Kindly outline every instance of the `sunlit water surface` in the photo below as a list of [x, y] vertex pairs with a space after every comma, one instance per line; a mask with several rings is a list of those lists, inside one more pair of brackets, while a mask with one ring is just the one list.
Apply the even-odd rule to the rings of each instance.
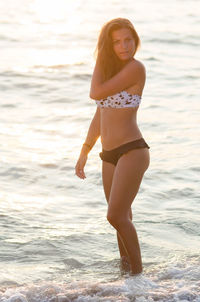
[[[152, 0], [121, 1], [117, 0], [106, 1], [60, 0], [55, 1], [37, 0], [1, 0], [0, 43], [1, 49], [0, 72], [0, 108], [1, 112], [0, 127], [1, 154], [0, 181], [0, 245], [0, 302], [81, 301], [200, 301], [200, 276], [199, 171], [199, 92], [197, 86], [200, 74], [199, 61], [199, 1], [189, 0], [160, 1]], [[133, 205], [133, 216], [140, 240], [144, 269], [143, 276], [131, 277], [120, 270], [119, 257], [114, 230], [106, 220], [106, 206], [101, 177], [101, 162], [98, 155], [102, 147], [99, 140], [90, 154], [86, 168], [87, 178], [83, 181], [74, 176], [74, 167], [92, 117], [96, 109], [95, 103], [88, 97], [92, 71], [95, 63], [93, 55], [99, 31], [104, 22], [116, 17], [127, 17], [133, 22], [141, 38], [142, 46], [136, 58], [145, 64], [147, 72], [147, 80], [138, 116], [138, 123], [145, 139], [151, 147], [151, 165], [146, 173], [139, 193]]]

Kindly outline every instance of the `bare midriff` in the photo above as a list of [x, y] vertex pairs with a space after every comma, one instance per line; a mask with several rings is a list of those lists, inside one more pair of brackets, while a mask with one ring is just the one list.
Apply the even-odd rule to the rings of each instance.
[[136, 140], [142, 137], [142, 135], [138, 127], [137, 122], [137, 113], [138, 107], [134, 108], [100, 108], [101, 120], [101, 138], [102, 146], [104, 150], [110, 150], [115, 148], [121, 145], [131, 141]]

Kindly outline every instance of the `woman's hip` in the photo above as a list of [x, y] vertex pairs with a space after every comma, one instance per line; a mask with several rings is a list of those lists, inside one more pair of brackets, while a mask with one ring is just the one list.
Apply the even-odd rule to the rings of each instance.
[[[143, 138], [139, 138], [139, 139], [128, 142], [117, 147], [113, 149], [109, 150], [107, 150], [103, 149], [101, 153], [99, 155], [102, 160], [105, 161], [109, 162], [116, 166], [119, 160], [122, 156], [126, 154], [132, 150], [144, 149], [148, 149], [150, 148]], [[148, 153], [149, 155], [149, 152]]]

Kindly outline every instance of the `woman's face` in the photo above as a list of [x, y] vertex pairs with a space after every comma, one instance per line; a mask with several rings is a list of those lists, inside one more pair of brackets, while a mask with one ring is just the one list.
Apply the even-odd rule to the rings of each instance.
[[132, 34], [131, 30], [127, 28], [122, 28], [118, 30], [114, 30], [111, 35], [112, 36], [113, 48], [114, 51], [118, 58], [123, 61], [129, 61], [133, 56], [135, 52], [135, 41]]

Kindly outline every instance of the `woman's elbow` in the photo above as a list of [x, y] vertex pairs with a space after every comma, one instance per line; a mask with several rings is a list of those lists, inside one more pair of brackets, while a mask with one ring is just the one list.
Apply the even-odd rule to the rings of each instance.
[[90, 98], [95, 100], [95, 95], [90, 89], [90, 95], [89, 93]]
[[90, 95], [89, 95], [91, 99], [97, 100], [101, 99], [101, 97], [99, 93], [98, 95], [98, 91], [93, 91], [91, 88], [90, 93]]

